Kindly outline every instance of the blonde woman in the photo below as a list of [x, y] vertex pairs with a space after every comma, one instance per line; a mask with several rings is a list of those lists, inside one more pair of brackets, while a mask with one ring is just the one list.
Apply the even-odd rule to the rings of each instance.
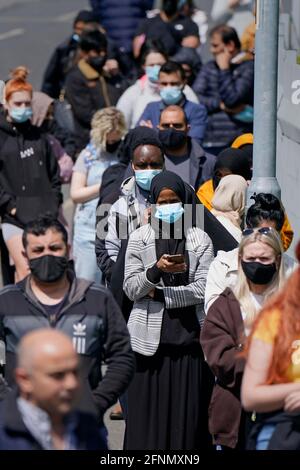
[[117, 163], [117, 151], [121, 141], [126, 133], [126, 127], [124, 115], [120, 111], [113, 107], [109, 107], [96, 112], [91, 123], [91, 138], [90, 142], [87, 146], [79, 155], [73, 170], [71, 185], [71, 197], [76, 204], [78, 204], [74, 220], [74, 230], [73, 251], [76, 275], [82, 278], [100, 283], [102, 276], [97, 266], [95, 252], [95, 237], [96, 209], [102, 176], [105, 170], [110, 166]]
[[214, 389], [209, 409], [209, 427], [215, 444], [220, 445], [224, 448], [243, 449], [245, 445], [245, 439], [248, 417], [242, 410], [240, 398], [240, 390], [245, 361], [238, 353], [243, 348], [244, 340], [249, 334], [253, 323], [260, 309], [268, 297], [279, 289], [283, 283], [286, 276], [284, 265], [282, 261], [283, 250], [279, 234], [273, 228], [264, 227], [256, 229], [248, 229], [244, 231], [239, 248], [238, 259], [239, 257], [237, 282], [233, 289], [227, 288], [215, 301], [210, 308], [201, 333], [201, 343], [206, 359], [216, 378]]

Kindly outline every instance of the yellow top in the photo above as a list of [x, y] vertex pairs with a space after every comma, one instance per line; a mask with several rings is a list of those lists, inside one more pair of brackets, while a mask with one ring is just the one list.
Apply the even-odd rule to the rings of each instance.
[[[274, 344], [276, 338], [279, 332], [280, 326], [280, 321], [281, 313], [277, 310], [275, 310], [264, 316], [259, 322], [257, 326], [253, 335], [253, 339], [258, 339], [268, 344]], [[295, 338], [292, 344], [293, 351], [291, 355], [291, 363], [289, 367], [287, 372], [287, 376], [290, 382], [300, 382], [300, 339]]]
[[241, 38], [241, 43], [243, 52], [244, 51], [253, 51], [255, 48], [255, 41], [256, 25], [255, 21], [248, 25], [248, 26], [245, 30]]
[[285, 212], [285, 218], [283, 226], [280, 233], [283, 246], [283, 247], [286, 252], [292, 242], [294, 234], [288, 218]]
[[209, 210], [213, 209], [212, 208], [211, 202], [213, 198], [214, 194], [213, 182], [212, 178], [201, 185], [197, 192], [197, 196], [204, 206]]
[[253, 334], [253, 338], [258, 339], [264, 342], [269, 344], [273, 344], [276, 338], [279, 328], [280, 316], [280, 312], [277, 310], [272, 311], [268, 315], [264, 315], [264, 317], [259, 321]]
[[247, 133], [239, 136], [235, 139], [231, 146], [233, 148], [239, 149], [239, 148], [244, 146], [245, 145], [253, 145], [254, 141], [254, 138], [253, 133]]

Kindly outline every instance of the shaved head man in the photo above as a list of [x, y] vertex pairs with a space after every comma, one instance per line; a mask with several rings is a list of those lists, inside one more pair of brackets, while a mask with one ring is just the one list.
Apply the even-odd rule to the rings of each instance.
[[78, 358], [70, 339], [61, 332], [49, 329], [41, 329], [25, 335], [21, 341], [19, 346], [17, 367], [15, 373], [17, 383], [19, 387], [21, 397], [44, 410], [56, 421], [60, 421], [64, 415], [70, 412], [73, 406], [79, 390], [78, 367]]
[[19, 343], [15, 373], [16, 383], [18, 387], [18, 396], [13, 392], [9, 394], [0, 407], [0, 450], [18, 449], [23, 450], [52, 450], [105, 449], [106, 445], [100, 436], [99, 427], [94, 417], [74, 410], [74, 406], [80, 389], [78, 374], [79, 361], [70, 338], [59, 331], [49, 329], [33, 330], [24, 336]]

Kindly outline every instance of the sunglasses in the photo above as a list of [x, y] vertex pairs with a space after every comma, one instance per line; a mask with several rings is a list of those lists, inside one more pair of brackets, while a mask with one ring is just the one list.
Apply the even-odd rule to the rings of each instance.
[[185, 128], [185, 124], [183, 123], [165, 123], [161, 124], [161, 126], [163, 129], [168, 129], [173, 127], [174, 128], [178, 130], [183, 129]]
[[245, 237], [257, 232], [258, 233], [266, 235], [270, 233], [272, 233], [276, 232], [274, 228], [270, 227], [263, 227], [259, 228], [248, 228], [244, 230], [243, 229], [242, 236]]

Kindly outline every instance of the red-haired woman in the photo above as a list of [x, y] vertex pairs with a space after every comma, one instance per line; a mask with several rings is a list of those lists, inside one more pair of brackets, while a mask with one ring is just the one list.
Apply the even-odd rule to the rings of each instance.
[[[300, 266], [289, 279], [283, 290], [269, 301], [261, 312], [255, 323], [249, 341], [248, 357], [242, 387], [242, 403], [246, 410], [256, 411], [256, 422], [252, 430], [249, 442], [249, 449], [266, 450], [300, 450]], [[300, 261], [300, 242], [296, 251], [298, 260]]]
[[12, 73], [12, 79], [7, 82], [4, 92], [4, 105], [5, 113], [0, 114], [0, 213], [2, 220], [2, 226], [3, 236], [11, 258], [16, 268], [16, 282], [28, 275], [28, 266], [23, 254], [22, 236], [24, 225], [41, 214], [48, 213], [57, 216], [59, 205], [62, 201], [59, 169], [51, 147], [46, 137], [42, 135], [39, 129], [31, 124], [30, 119], [32, 115], [31, 103], [32, 99], [32, 87], [26, 80], [29, 71], [24, 67], [18, 67]]

